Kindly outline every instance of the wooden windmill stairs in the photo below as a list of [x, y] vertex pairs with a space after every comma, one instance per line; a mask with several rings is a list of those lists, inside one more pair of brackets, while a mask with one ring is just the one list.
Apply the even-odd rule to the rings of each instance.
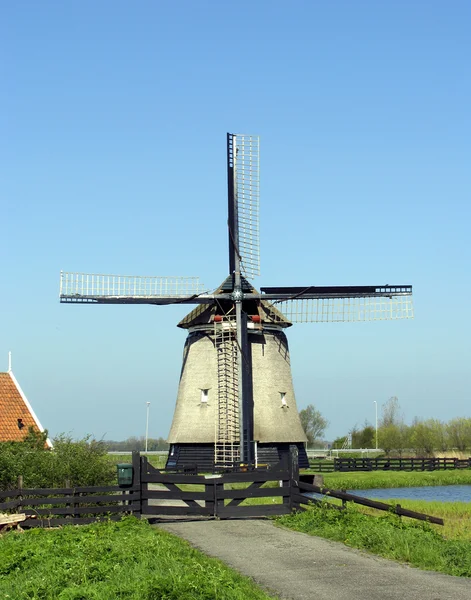
[[251, 135], [227, 134], [228, 212], [229, 275], [219, 288], [212, 292], [207, 291], [198, 278], [122, 276], [61, 272], [60, 302], [72, 304], [193, 304], [197, 306], [177, 325], [188, 331], [173, 422], [168, 439], [170, 446], [167, 469], [183, 470], [190, 465], [200, 471], [229, 470], [276, 464], [296, 446], [299, 456], [299, 467], [307, 466], [306, 438], [299, 419], [292, 380], [288, 344], [285, 331], [294, 322], [314, 322], [392, 320], [413, 317], [412, 285], [265, 287], [256, 290], [249, 281], [260, 273], [259, 262], [259, 138]]
[[235, 317], [225, 316], [214, 322], [214, 343], [217, 356], [217, 397], [216, 420], [214, 466], [225, 468], [236, 468], [240, 463], [239, 422], [239, 404], [237, 347], [236, 342], [237, 331]]

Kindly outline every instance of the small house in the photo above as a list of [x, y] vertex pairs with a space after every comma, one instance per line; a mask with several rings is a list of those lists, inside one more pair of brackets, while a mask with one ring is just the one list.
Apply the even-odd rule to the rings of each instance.
[[[0, 442], [13, 441], [19, 442], [24, 440], [31, 428], [35, 431], [43, 433], [44, 429], [10, 368], [7, 372], [0, 373]], [[53, 447], [49, 439], [46, 442], [48, 447]]]

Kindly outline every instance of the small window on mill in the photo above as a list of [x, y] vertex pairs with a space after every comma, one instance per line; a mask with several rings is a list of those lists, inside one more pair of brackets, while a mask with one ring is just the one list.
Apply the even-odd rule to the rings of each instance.
[[207, 403], [208, 401], [208, 397], [209, 389], [201, 389], [201, 403]]
[[288, 408], [287, 402], [286, 399], [286, 393], [284, 392], [280, 392], [281, 400], [281, 408]]

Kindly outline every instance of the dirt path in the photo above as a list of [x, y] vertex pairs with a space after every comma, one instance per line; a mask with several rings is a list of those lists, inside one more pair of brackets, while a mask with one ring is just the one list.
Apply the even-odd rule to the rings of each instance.
[[348, 548], [342, 544], [277, 527], [272, 522], [263, 520], [232, 520], [228, 521], [194, 521], [159, 523], [159, 527], [188, 540], [191, 544], [210, 556], [217, 557], [236, 570], [251, 577], [262, 587], [284, 599], [301, 600], [471, 600], [471, 580], [415, 569]]

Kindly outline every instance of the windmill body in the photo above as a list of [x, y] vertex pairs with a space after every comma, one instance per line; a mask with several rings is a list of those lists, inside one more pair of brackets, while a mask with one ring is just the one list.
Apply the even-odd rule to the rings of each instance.
[[258, 292], [249, 281], [259, 273], [258, 197], [259, 185], [259, 142], [256, 136], [227, 133], [229, 275], [221, 286], [209, 294], [196, 278], [123, 276], [74, 273], [61, 273], [60, 301], [66, 303], [107, 304], [193, 304], [197, 306], [177, 325], [188, 331], [174, 416], [168, 440], [170, 444], [167, 468], [179, 469], [192, 465], [199, 470], [236, 469], [242, 464], [252, 467], [262, 464], [275, 464], [294, 445], [298, 447], [300, 466], [307, 466], [306, 439], [298, 414], [291, 373], [288, 344], [285, 331], [294, 322], [360, 321], [409, 318], [413, 316], [412, 287], [408, 285], [319, 287], [315, 286], [262, 288]]
[[[212, 470], [223, 459], [224, 464], [237, 462], [240, 458], [239, 423], [240, 416], [237, 401], [230, 402], [230, 386], [237, 383], [232, 375], [236, 369], [236, 354], [232, 353], [232, 363], [220, 365], [226, 360], [225, 350], [235, 348], [229, 340], [228, 348], [221, 347], [220, 330], [225, 325], [230, 333], [230, 321], [224, 321], [224, 308], [216, 302], [201, 309], [196, 309], [179, 322], [179, 326], [189, 332], [184, 348], [182, 368], [174, 417], [168, 440], [170, 445], [167, 467], [181, 469], [190, 464], [197, 464], [199, 469]], [[307, 439], [302, 427], [297, 409], [292, 377], [288, 344], [284, 330], [292, 324], [268, 302], [255, 303], [242, 303], [242, 310], [248, 317], [245, 324], [248, 347], [244, 353], [244, 361], [250, 361], [252, 406], [248, 406], [248, 413], [253, 416], [253, 423], [249, 424], [253, 458], [259, 464], [275, 464], [295, 444], [298, 448], [300, 466], [308, 466], [305, 444]], [[256, 293], [247, 281], [243, 281], [243, 290]], [[222, 456], [217, 456], [217, 444], [218, 440]], [[229, 402], [221, 403], [221, 397], [229, 398]], [[226, 376], [230, 381], [226, 387]], [[221, 384], [225, 389], [221, 395]], [[229, 372], [224, 373], [225, 366]]]

